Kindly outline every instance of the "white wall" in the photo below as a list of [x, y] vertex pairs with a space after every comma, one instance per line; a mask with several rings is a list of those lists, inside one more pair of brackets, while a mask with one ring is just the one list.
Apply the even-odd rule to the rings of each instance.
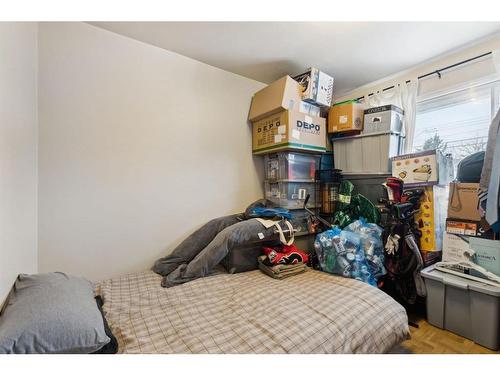
[[33, 273], [37, 271], [37, 128], [37, 23], [4, 23], [0, 22], [0, 304], [1, 304], [19, 273]]
[[251, 132], [246, 119], [252, 94], [265, 85], [193, 60], [83, 23], [41, 23], [39, 29], [39, 266], [40, 272], [61, 270], [96, 280], [150, 268], [155, 259], [166, 254], [197, 227], [211, 218], [243, 210], [248, 203], [262, 197], [261, 159], [251, 156]]

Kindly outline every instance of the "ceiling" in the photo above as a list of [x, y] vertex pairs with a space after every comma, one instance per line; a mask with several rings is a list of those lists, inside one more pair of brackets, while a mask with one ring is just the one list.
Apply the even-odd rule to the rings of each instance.
[[221, 22], [91, 22], [96, 26], [172, 51], [225, 70], [266, 83], [270, 82], [286, 74], [296, 75], [312, 65], [335, 77], [336, 94], [340, 94], [368, 83], [410, 68], [437, 56], [453, 50], [494, 33], [500, 32], [500, 22]]

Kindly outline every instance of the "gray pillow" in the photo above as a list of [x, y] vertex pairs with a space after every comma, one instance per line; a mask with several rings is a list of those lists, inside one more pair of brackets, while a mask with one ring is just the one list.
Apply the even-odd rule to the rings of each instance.
[[63, 273], [52, 273], [29, 275], [23, 274], [19, 275], [14, 286], [14, 290], [9, 299], [0, 320], [0, 353], [90, 353], [98, 350], [111, 340], [105, 334], [103, 318], [95, 302], [92, 284], [86, 279], [67, 275]]

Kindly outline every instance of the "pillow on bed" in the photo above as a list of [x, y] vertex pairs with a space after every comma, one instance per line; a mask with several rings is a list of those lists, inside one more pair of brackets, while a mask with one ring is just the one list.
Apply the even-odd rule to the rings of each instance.
[[51, 273], [30, 275], [22, 274], [18, 276], [11, 295], [0, 319], [0, 353], [89, 353], [97, 351], [110, 342], [110, 338], [105, 333], [103, 318], [94, 299], [93, 285], [87, 280], [57, 272]]
[[108, 343], [98, 350], [90, 354], [116, 354], [118, 351], [118, 342], [116, 338], [113, 334], [106, 319], [104, 315], [103, 306], [104, 303], [101, 296], [99, 294], [95, 299], [97, 306], [101, 314], [103, 320], [105, 333], [110, 339], [109, 343]]

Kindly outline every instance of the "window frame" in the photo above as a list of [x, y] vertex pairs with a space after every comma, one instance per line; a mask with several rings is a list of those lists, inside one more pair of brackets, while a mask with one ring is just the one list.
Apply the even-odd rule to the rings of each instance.
[[[418, 105], [424, 102], [438, 99], [442, 97], [458, 93], [462, 91], [478, 88], [488, 85], [495, 84], [497, 85], [491, 87], [490, 98], [490, 121], [495, 116], [500, 106], [500, 73], [496, 73], [476, 80], [463, 82], [444, 89], [431, 92], [421, 95], [417, 95], [416, 102], [416, 107], [415, 132], [418, 128]], [[411, 146], [411, 150], [415, 151], [415, 137]]]

